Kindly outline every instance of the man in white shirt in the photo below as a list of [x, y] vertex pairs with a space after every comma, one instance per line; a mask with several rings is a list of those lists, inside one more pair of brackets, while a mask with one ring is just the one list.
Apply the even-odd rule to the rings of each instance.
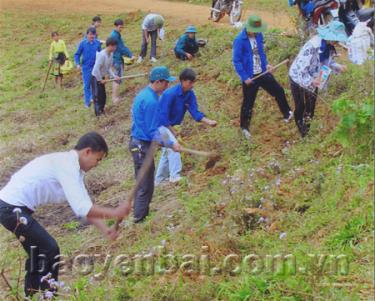
[[92, 94], [94, 102], [95, 115], [99, 116], [104, 113], [104, 109], [106, 102], [106, 94], [105, 85], [107, 77], [113, 78], [119, 81], [119, 78], [112, 69], [113, 61], [113, 54], [117, 47], [117, 41], [113, 38], [109, 37], [106, 42], [106, 48], [96, 54], [96, 58], [92, 73], [91, 85], [92, 89]]
[[153, 63], [157, 62], [156, 57], [156, 46], [157, 36], [161, 37], [160, 32], [164, 25], [164, 18], [160, 15], [151, 13], [146, 16], [142, 24], [142, 41], [141, 52], [137, 61], [137, 63], [141, 63], [146, 56], [147, 52], [148, 43], [151, 37], [151, 50], [150, 61]]
[[49, 273], [57, 281], [59, 268], [58, 264], [60, 253], [57, 242], [32, 216], [35, 209], [41, 205], [49, 203], [59, 203], [67, 201], [74, 212], [79, 217], [86, 218], [88, 222], [94, 225], [110, 240], [115, 240], [118, 235], [116, 229], [108, 227], [103, 220], [111, 218], [120, 220], [129, 214], [131, 208], [126, 201], [116, 208], [104, 207], [93, 204], [85, 187], [84, 180], [85, 173], [98, 165], [108, 152], [108, 147], [103, 137], [94, 132], [90, 132], [80, 138], [74, 149], [68, 152], [53, 153], [41, 156], [31, 161], [14, 174], [6, 185], [0, 191], [0, 222], [5, 228], [14, 233], [29, 256], [26, 262], [25, 291], [26, 296], [30, 296], [40, 290], [45, 290], [49, 288], [48, 282], [41, 282], [41, 278]]

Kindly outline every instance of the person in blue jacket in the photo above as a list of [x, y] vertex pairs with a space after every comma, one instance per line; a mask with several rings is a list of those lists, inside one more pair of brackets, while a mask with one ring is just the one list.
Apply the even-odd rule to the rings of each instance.
[[91, 76], [93, 68], [95, 63], [96, 57], [96, 53], [101, 51], [101, 45], [99, 41], [95, 38], [96, 34], [95, 28], [90, 27], [87, 31], [86, 38], [81, 41], [74, 56], [75, 63], [77, 67], [77, 69], [81, 70], [84, 89], [84, 104], [88, 109], [93, 101], [91, 89]]
[[[119, 77], [122, 77], [124, 73], [124, 65], [123, 56], [129, 57], [133, 60], [135, 59], [132, 53], [129, 49], [125, 44], [124, 40], [122, 39], [121, 32], [124, 28], [124, 21], [121, 19], [117, 19], [114, 23], [115, 27], [110, 36], [112, 38], [116, 40], [117, 44], [117, 48], [113, 56], [113, 65], [115, 70], [115, 74]], [[119, 94], [119, 88], [122, 81], [118, 80], [113, 82], [112, 89], [112, 100], [114, 104], [120, 101]]]
[[195, 27], [191, 25], [186, 28], [185, 34], [180, 37], [176, 44], [174, 51], [177, 58], [184, 60], [189, 59], [187, 60], [191, 60], [198, 52], [199, 48], [198, 44], [196, 40], [196, 35], [197, 31]]
[[[187, 68], [182, 71], [179, 77], [180, 83], [175, 86], [168, 89], [163, 93], [160, 99], [160, 117], [161, 125], [168, 128], [176, 137], [177, 134], [173, 126], [180, 125], [184, 118], [186, 111], [188, 111], [194, 120], [198, 122], [202, 122], [211, 126], [216, 126], [217, 122], [206, 117], [198, 108], [197, 99], [193, 89], [196, 79], [196, 74], [193, 69]], [[180, 174], [182, 169], [182, 165], [180, 153], [176, 152], [171, 149], [163, 148], [156, 175], [155, 184], [158, 185], [162, 182], [168, 180], [173, 183], [177, 182], [181, 180]]]
[[[169, 69], [163, 66], [153, 68], [150, 73], [150, 84], [140, 92], [135, 98], [132, 108], [132, 117], [131, 138], [129, 144], [129, 149], [132, 155], [134, 164], [135, 177], [137, 177], [153, 141], [157, 141], [164, 146], [170, 147], [177, 151], [181, 150], [177, 140], [169, 138], [167, 142], [162, 137], [162, 127], [160, 127], [160, 117], [159, 96], [164, 90], [168, 88], [170, 82], [176, 79], [170, 76]], [[149, 212], [149, 205], [152, 199], [154, 188], [154, 176], [155, 168], [153, 161], [150, 167], [144, 176], [135, 195], [134, 206], [134, 219], [135, 223], [142, 222]]]
[[[242, 132], [246, 139], [250, 139], [251, 137], [249, 130], [251, 116], [257, 93], [260, 87], [276, 99], [285, 121], [288, 122], [293, 117], [293, 113], [290, 108], [286, 99], [285, 92], [281, 85], [278, 83], [272, 74], [273, 67], [268, 64], [266, 55], [264, 49], [263, 33], [266, 29], [266, 26], [258, 16], [250, 16], [247, 21], [244, 28], [235, 39], [233, 45], [233, 65], [242, 82], [243, 94], [243, 102], [241, 108], [240, 121], [240, 125]], [[256, 76], [268, 70], [270, 72], [254, 80], [252, 79]]]

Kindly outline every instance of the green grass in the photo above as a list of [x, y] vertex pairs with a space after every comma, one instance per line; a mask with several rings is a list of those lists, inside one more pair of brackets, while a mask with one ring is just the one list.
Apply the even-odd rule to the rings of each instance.
[[[110, 246], [93, 227], [80, 227], [68, 208], [53, 215], [54, 207], [41, 209], [38, 215], [58, 241], [63, 254], [70, 258], [79, 253], [102, 253], [135, 255], [140, 252], [148, 252], [165, 241], [167, 250], [176, 255], [181, 265], [184, 254], [194, 254], [201, 259], [202, 246], [209, 246], [211, 265], [223, 267], [223, 258], [232, 252], [242, 258], [250, 254], [265, 255], [294, 254], [299, 266], [308, 267], [307, 272], [288, 275], [268, 272], [257, 274], [245, 272], [235, 276], [223, 272], [216, 275], [201, 275], [177, 272], [171, 275], [122, 275], [119, 266], [103, 280], [97, 281], [88, 276], [67, 273], [61, 277], [71, 289], [66, 300], [345, 300], [371, 300], [374, 258], [373, 231], [373, 115], [367, 108], [373, 104], [373, 65], [350, 66], [348, 73], [333, 78], [329, 91], [322, 94], [309, 137], [301, 141], [294, 124], [283, 124], [275, 102], [263, 92], [259, 93], [251, 128], [254, 140], [251, 144], [243, 141], [236, 125], [241, 101], [241, 89], [231, 63], [231, 45], [237, 30], [206, 26], [199, 27], [200, 36], [209, 40], [200, 57], [192, 62], [177, 62], [170, 52], [182, 28], [169, 28], [166, 41], [159, 43], [160, 64], [169, 65], [174, 75], [189, 65], [197, 71], [199, 78], [195, 88], [201, 109], [210, 117], [219, 121], [218, 128], [210, 129], [195, 123], [188, 117], [182, 128], [183, 139], [190, 147], [221, 152], [222, 159], [212, 171], [204, 171], [204, 159], [183, 155], [185, 181], [179, 186], [156, 189], [150, 217], [143, 225], [126, 224], [117, 243]], [[95, 171], [88, 173], [87, 183], [96, 203], [115, 205], [125, 198], [133, 183], [132, 161], [127, 148], [132, 97], [147, 83], [142, 79], [127, 82], [121, 87], [124, 100], [118, 105], [111, 104], [109, 87], [109, 113], [98, 121], [91, 112], [83, 108], [81, 83], [77, 73], [67, 76], [64, 91], [55, 90], [50, 79], [43, 94], [39, 90], [46, 71], [50, 31], [59, 30], [72, 55], [90, 16], [71, 14], [49, 16], [32, 12], [2, 12], [2, 54], [0, 58], [3, 73], [0, 85], [0, 145], [1, 183], [5, 183], [14, 170], [39, 154], [70, 149], [81, 134], [94, 129], [104, 135], [110, 146], [110, 154]], [[14, 288], [18, 278], [18, 262], [25, 257], [23, 250], [10, 233], [0, 228], [0, 271], [2, 267]], [[274, 64], [297, 53], [302, 42], [297, 37], [285, 37], [276, 31], [266, 33], [268, 60]], [[130, 49], [137, 53], [140, 46], [139, 29], [142, 13], [127, 15], [103, 15], [105, 21], [124, 16], [127, 21], [125, 37]], [[330, 273], [333, 262], [328, 260], [324, 266], [308, 254], [325, 254], [344, 255], [350, 262], [349, 273]], [[248, 215], [243, 210], [265, 204], [273, 205], [268, 223], [259, 223], [260, 215]], [[286, 89], [288, 100], [292, 102], [288, 86], [287, 67], [282, 67], [275, 76]], [[129, 67], [127, 74], [150, 70], [147, 64]], [[103, 40], [111, 31], [110, 22], [99, 31]], [[95, 265], [96, 273], [104, 268], [103, 256]], [[276, 2], [262, 1], [267, 9]], [[281, 233], [287, 233], [284, 239], [279, 238]], [[19, 18], [25, 21], [15, 26]]]

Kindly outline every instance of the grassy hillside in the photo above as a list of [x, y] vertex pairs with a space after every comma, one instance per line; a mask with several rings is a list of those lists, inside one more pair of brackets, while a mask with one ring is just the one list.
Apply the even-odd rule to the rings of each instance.
[[[156, 189], [150, 218], [139, 226], [125, 221], [119, 240], [109, 245], [94, 228], [77, 221], [67, 206], [53, 206], [39, 210], [36, 216], [57, 239], [66, 258], [66, 269], [61, 278], [71, 290], [64, 290], [61, 299], [72, 300], [294, 300], [371, 300], [373, 292], [373, 152], [373, 65], [351, 66], [346, 74], [334, 78], [327, 93], [321, 95], [311, 133], [305, 140], [300, 139], [294, 124], [284, 124], [274, 100], [262, 91], [258, 97], [251, 129], [254, 139], [251, 143], [244, 142], [238, 129], [241, 88], [231, 64], [231, 44], [237, 32], [233, 29], [209, 26], [199, 27], [199, 36], [209, 39], [199, 58], [190, 63], [177, 62], [171, 50], [185, 23], [179, 28], [167, 28], [167, 40], [159, 45], [160, 64], [166, 64], [176, 74], [189, 65], [200, 74], [196, 89], [201, 109], [219, 122], [218, 128], [210, 129], [195, 123], [188, 117], [182, 128], [183, 141], [192, 148], [219, 151], [223, 158], [213, 169], [204, 170], [205, 159], [183, 155], [185, 181], [178, 185], [169, 185]], [[87, 176], [87, 185], [96, 203], [109, 205], [124, 200], [133, 183], [133, 166], [127, 147], [130, 124], [130, 110], [133, 97], [147, 82], [143, 79], [131, 80], [122, 85], [123, 102], [115, 106], [109, 101], [107, 114], [98, 120], [83, 106], [81, 80], [75, 72], [66, 77], [63, 91], [54, 90], [51, 78], [44, 93], [39, 92], [45, 75], [50, 32], [57, 29], [68, 46], [71, 57], [92, 15], [2, 11], [0, 104], [0, 185], [5, 184], [11, 174], [26, 162], [43, 153], [70, 149], [81, 135], [90, 130], [96, 130], [104, 135], [110, 147], [109, 157]], [[23, 249], [10, 233], [0, 227], [0, 265], [14, 291], [9, 293], [1, 281], [1, 297], [17, 295], [20, 262], [25, 256]], [[298, 37], [287, 37], [276, 31], [267, 33], [267, 49], [270, 62], [275, 63], [296, 55], [302, 42]], [[143, 14], [138, 12], [125, 15], [103, 15], [104, 25], [99, 34], [103, 40], [110, 33], [112, 20], [122, 16], [126, 21], [125, 39], [136, 55], [140, 47], [140, 24]], [[72, 268], [72, 258], [79, 254], [101, 254], [94, 260], [94, 270], [86, 276]], [[175, 254], [175, 258], [155, 255], [156, 270], [143, 270], [139, 255], [162, 254], [163, 248], [165, 253]], [[135, 270], [126, 273], [114, 256], [126, 253], [129, 267], [135, 262]], [[287, 81], [287, 70], [284, 66], [275, 75], [287, 90], [288, 100], [292, 102]], [[149, 70], [152, 66], [147, 63], [126, 68], [128, 74]], [[277, 255], [283, 256], [291, 254], [284, 272]], [[105, 277], [94, 276], [105, 269], [106, 263], [111, 265]], [[180, 268], [175, 272], [172, 268], [176, 260]], [[234, 267], [243, 261], [241, 273]], [[170, 269], [170, 273], [160, 275], [163, 268]], [[296, 273], [291, 263], [294, 256], [296, 260]], [[106, 253], [113, 257], [105, 262]]]

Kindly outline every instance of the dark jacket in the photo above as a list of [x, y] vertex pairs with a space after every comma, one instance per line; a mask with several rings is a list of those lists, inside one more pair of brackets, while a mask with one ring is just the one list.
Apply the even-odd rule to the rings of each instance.
[[115, 39], [117, 42], [117, 46], [116, 50], [113, 55], [113, 64], [115, 65], [119, 65], [123, 63], [123, 56], [131, 57], [133, 56], [131, 51], [130, 51], [128, 47], [126, 47], [120, 33], [118, 31], [114, 30], [113, 30], [110, 36], [110, 37]]
[[197, 42], [195, 38], [194, 39], [190, 39], [188, 35], [189, 34], [185, 34], [181, 36], [177, 42], [174, 50], [177, 57], [186, 58], [186, 52], [191, 54], [193, 55], [197, 53], [199, 49], [198, 43]]

